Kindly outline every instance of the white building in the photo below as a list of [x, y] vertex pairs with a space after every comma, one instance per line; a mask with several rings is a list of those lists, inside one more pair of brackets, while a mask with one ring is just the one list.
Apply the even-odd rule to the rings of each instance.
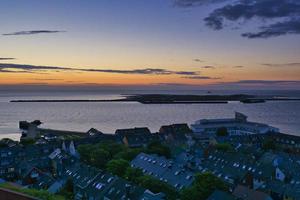
[[196, 121], [195, 123], [191, 125], [191, 128], [195, 134], [200, 134], [198, 135], [205, 134], [212, 135], [216, 134], [217, 130], [220, 128], [226, 128], [229, 134], [230, 135], [261, 134], [265, 134], [269, 132], [279, 132], [279, 129], [268, 125], [266, 124], [251, 122], [247, 121], [247, 116], [241, 113], [236, 112], [235, 114], [235, 118], [223, 119], [204, 119]]

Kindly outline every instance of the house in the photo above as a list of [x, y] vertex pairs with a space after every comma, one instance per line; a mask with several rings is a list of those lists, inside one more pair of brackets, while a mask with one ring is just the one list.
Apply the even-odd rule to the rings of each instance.
[[280, 181], [275, 180], [271, 180], [266, 184], [265, 191], [267, 191], [271, 196], [274, 200], [296, 200], [300, 199], [300, 181], [299, 181], [292, 183], [283, 183]]
[[236, 200], [236, 198], [232, 195], [226, 192], [218, 190], [216, 190], [205, 200]]
[[98, 136], [104, 134], [102, 132], [94, 128], [91, 128], [87, 133], [87, 135], [91, 137]]
[[142, 170], [145, 175], [149, 175], [155, 178], [165, 182], [174, 187], [175, 189], [180, 190], [191, 185], [194, 179], [194, 172], [190, 170], [184, 166], [175, 162], [173, 161], [175, 160], [166, 159], [166, 158], [155, 155], [151, 155], [143, 153], [138, 154], [136, 158], [131, 161], [131, 167], [137, 168]]
[[163, 126], [160, 128], [158, 133], [163, 136], [166, 141], [170, 143], [183, 143], [187, 140], [186, 135], [191, 133], [192, 132], [190, 128], [189, 128], [187, 124], [174, 124], [170, 125], [167, 125]]
[[86, 199], [101, 200], [105, 199], [106, 200], [124, 199], [139, 200], [143, 199], [143, 197], [147, 197], [150, 200], [159, 200], [165, 195], [158, 193], [160, 194], [154, 194], [141, 187], [132, 184], [125, 180], [93, 167], [82, 164], [77, 165], [65, 170], [65, 174], [67, 178], [73, 181], [74, 187], [75, 199], [78, 200]]
[[209, 153], [207, 159], [203, 160], [199, 168], [200, 172], [210, 172], [221, 179], [227, 183], [233, 188], [237, 184], [243, 182], [246, 184], [249, 173], [253, 173], [257, 171], [256, 162], [256, 158], [251, 155], [246, 155], [241, 153], [235, 152], [230, 152], [214, 151]]
[[239, 199], [242, 200], [273, 200], [269, 195], [263, 192], [250, 189], [249, 188], [244, 186], [238, 185], [233, 192], [233, 195]]
[[299, 136], [284, 134], [281, 133], [281, 134], [270, 135], [268, 136], [270, 140], [274, 142], [276, 144], [289, 151], [289, 153], [293, 153], [300, 154], [300, 138]]
[[145, 146], [150, 143], [150, 142], [155, 140], [159, 140], [159, 138], [157, 134], [151, 134], [150, 130], [147, 128], [134, 128], [130, 129], [120, 129], [116, 130], [115, 134], [118, 139], [125, 145], [132, 148], [141, 147]]
[[41, 170], [35, 167], [33, 167], [24, 177], [22, 180], [22, 184], [27, 186], [31, 188], [40, 189], [48, 189], [55, 181], [55, 180], [51, 175], [51, 174], [44, 172]]

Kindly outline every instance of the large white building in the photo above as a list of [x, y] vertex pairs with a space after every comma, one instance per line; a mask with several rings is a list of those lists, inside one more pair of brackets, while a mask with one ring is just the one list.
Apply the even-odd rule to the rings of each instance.
[[265, 124], [247, 121], [247, 116], [241, 113], [236, 112], [235, 114], [235, 118], [223, 119], [204, 119], [196, 121], [195, 123], [191, 125], [191, 128], [196, 135], [199, 134], [212, 135], [216, 134], [217, 130], [221, 128], [226, 128], [230, 136], [231, 135], [235, 135], [256, 134], [265, 134], [271, 132], [279, 132], [279, 129]]

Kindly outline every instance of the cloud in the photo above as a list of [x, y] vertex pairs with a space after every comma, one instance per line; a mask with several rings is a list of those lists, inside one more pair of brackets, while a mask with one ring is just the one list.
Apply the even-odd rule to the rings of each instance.
[[267, 25], [261, 26], [257, 26], [257, 32], [246, 32], [241, 34], [241, 36], [249, 39], [260, 38], [267, 38], [291, 34], [300, 34], [300, 0], [228, 0], [175, 0], [175, 5], [182, 7], [188, 7], [199, 6], [211, 3], [223, 2], [222, 6], [214, 9], [208, 16], [204, 18], [205, 24], [213, 30], [220, 30], [226, 27], [226, 22], [236, 23], [239, 28], [242, 24], [246, 24], [241, 22], [253, 21], [257, 24], [257, 20]]
[[63, 80], [63, 79], [49, 78], [37, 78], [32, 80], [43, 81], [48, 81], [59, 80]]
[[42, 34], [46, 34], [57, 33], [65, 32], [67, 31], [51, 30], [32, 30], [30, 31], [21, 31], [9, 33], [1, 34], [4, 36], [13, 36], [28, 35]]
[[0, 60], [15, 60], [15, 58], [10, 58], [0, 57]]
[[72, 68], [61, 67], [45, 66], [40, 66], [30, 65], [18, 64], [0, 63], [0, 74], [1, 72], [12, 73], [33, 73], [42, 71], [53, 70], [75, 70]]
[[136, 74], [153, 75], [169, 75], [173, 74], [182, 75], [197, 75], [198, 73], [199, 72], [189, 71], [173, 71], [164, 69], [154, 68], [146, 68], [144, 69], [125, 70], [106, 69], [80, 69], [80, 71], [91, 72], [99, 72], [108, 73], [127, 74]]
[[242, 36], [250, 39], [261, 38], [266, 38], [279, 36], [289, 34], [300, 34], [300, 17], [299, 19], [295, 19], [287, 21], [275, 23], [268, 26], [260, 27], [261, 31], [253, 33], [252, 32], [244, 33], [243, 32]]
[[244, 68], [246, 66], [239, 65], [237, 66], [233, 66], [233, 68]]
[[203, 62], [205, 61], [195, 58], [197, 59], [193, 59], [193, 61], [198, 62]]
[[229, 0], [174, 0], [174, 4], [177, 6], [182, 7], [189, 7], [198, 6], [206, 4], [215, 3], [227, 1]]
[[188, 76], [197, 75], [199, 74], [199, 72], [191, 71], [175, 71], [157, 68], [151, 68], [135, 69], [131, 70], [109, 69], [98, 69], [92, 68], [84, 69], [68, 67], [48, 66], [38, 66], [34, 65], [18, 64], [0, 63], [0, 72], [7, 73], [38, 73], [50, 71], [59, 72], [65, 71], [66, 72], [70, 71], [75, 72], [96, 72], [107, 73], [128, 74], [153, 75], [184, 75]]
[[213, 66], [201, 66], [201, 68], [208, 69], [215, 69], [215, 67]]
[[269, 85], [286, 84], [300, 84], [300, 80], [242, 80], [235, 82], [231, 82], [228, 84], [232, 84], [247, 85]]
[[202, 76], [187, 76], [183, 77], [180, 78], [183, 78], [188, 79], [203, 80], [211, 80], [222, 79], [220, 77], [216, 77]]
[[262, 65], [270, 67], [300, 67], [300, 63], [296, 62], [292, 63], [281, 63], [277, 64], [271, 63], [263, 63]]

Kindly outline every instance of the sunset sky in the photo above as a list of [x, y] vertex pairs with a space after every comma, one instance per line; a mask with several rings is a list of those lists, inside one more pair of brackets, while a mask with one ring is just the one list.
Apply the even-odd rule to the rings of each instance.
[[230, 85], [273, 88], [296, 89], [300, 87], [300, 4], [299, 0], [157, 0], [2, 0], [0, 7], [0, 85], [84, 85], [88, 84], [103, 85], [156, 85], [163, 84], [205, 86], [210, 85], [223, 86]]

